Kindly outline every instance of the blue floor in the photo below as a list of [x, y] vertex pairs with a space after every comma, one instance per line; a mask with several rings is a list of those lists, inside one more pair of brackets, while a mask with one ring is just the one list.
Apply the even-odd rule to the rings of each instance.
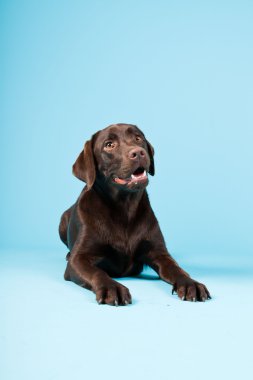
[[63, 247], [62, 251], [32, 252], [1, 252], [1, 321], [1, 357], [3, 361], [0, 371], [2, 380], [105, 379], [157, 379], [161, 380], [202, 379], [249, 379], [252, 374], [252, 356], [253, 284], [252, 267], [240, 268], [235, 261], [229, 269], [218, 262], [215, 267], [210, 265], [200, 266], [196, 257], [180, 263], [196, 278], [207, 285], [213, 296], [212, 300], [204, 303], [190, 303], [180, 301], [176, 295], [171, 296], [171, 286], [159, 280], [151, 270], [147, 270], [141, 278], [125, 278], [120, 281], [129, 288], [133, 298], [133, 304], [126, 307], [98, 306], [93, 293], [63, 280], [63, 273], [65, 266]]

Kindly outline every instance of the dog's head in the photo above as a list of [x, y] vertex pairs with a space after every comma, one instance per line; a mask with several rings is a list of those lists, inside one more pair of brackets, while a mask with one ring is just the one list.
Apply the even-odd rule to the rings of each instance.
[[84, 150], [81, 152], [73, 166], [73, 174], [82, 181], [86, 182], [88, 190], [92, 187], [97, 177], [102, 179], [108, 183], [128, 191], [137, 191], [142, 189], [148, 185], [148, 173], [154, 176], [154, 149], [146, 139], [143, 133], [136, 126], [129, 124], [114, 124], [98, 132], [92, 136], [91, 140], [87, 141], [84, 146]]

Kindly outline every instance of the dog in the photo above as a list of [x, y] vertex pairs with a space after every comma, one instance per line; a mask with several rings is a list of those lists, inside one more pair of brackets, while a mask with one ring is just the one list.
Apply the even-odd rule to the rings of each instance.
[[151, 207], [146, 189], [149, 175], [154, 176], [155, 172], [154, 159], [154, 149], [139, 128], [135, 125], [118, 123], [111, 125], [93, 135], [91, 139], [85, 143], [83, 151], [79, 155], [73, 166], [73, 174], [86, 184], [75, 204], [63, 213], [60, 223], [59, 232], [61, 240], [69, 249], [67, 256], [67, 265], [64, 278], [94, 292], [98, 303], [116, 306], [120, 305], [124, 306], [133, 302], [128, 288], [117, 282], [114, 278], [138, 275], [142, 272], [144, 265], [148, 265], [156, 271], [160, 278], [173, 286], [172, 293], [176, 292], [181, 300], [194, 301], [205, 301], [211, 298], [210, 294], [205, 285], [193, 280], [177, 263], [168, 252], [157, 220]]

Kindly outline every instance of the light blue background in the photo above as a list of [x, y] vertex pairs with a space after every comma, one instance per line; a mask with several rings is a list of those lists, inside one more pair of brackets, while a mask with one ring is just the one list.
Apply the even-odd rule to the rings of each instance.
[[[252, 295], [252, 260], [253, 238], [252, 230], [253, 150], [253, 50], [253, 3], [248, 1], [20, 1], [8, 0], [0, 3], [1, 53], [0, 65], [1, 85], [0, 101], [1, 167], [1, 220], [2, 300], [7, 311], [4, 321], [5, 331], [1, 338], [6, 356], [4, 379], [16, 379], [15, 367], [20, 378], [67, 379], [70, 375], [95, 377], [92, 371], [97, 369], [97, 379], [110, 374], [110, 378], [138, 377], [167, 379], [170, 373], [175, 380], [188, 376], [195, 378], [231, 378], [249, 370], [247, 359], [247, 339], [251, 309], [247, 301]], [[215, 299], [208, 303], [195, 305], [183, 304], [169, 295], [170, 287], [158, 281], [124, 279], [136, 301], [134, 305], [126, 309], [98, 308], [92, 294], [62, 281], [65, 248], [59, 240], [57, 231], [60, 214], [75, 201], [83, 185], [71, 175], [71, 167], [86, 140], [96, 131], [116, 122], [135, 123], [142, 129], [155, 148], [156, 176], [150, 180], [149, 191], [152, 205], [158, 218], [170, 251], [195, 277], [207, 283]], [[205, 371], [208, 364], [212, 371], [196, 374], [195, 367]], [[110, 349], [103, 355], [104, 342], [109, 342]], [[238, 346], [246, 348], [244, 352], [238, 353]], [[56, 354], [58, 362], [52, 361]]]

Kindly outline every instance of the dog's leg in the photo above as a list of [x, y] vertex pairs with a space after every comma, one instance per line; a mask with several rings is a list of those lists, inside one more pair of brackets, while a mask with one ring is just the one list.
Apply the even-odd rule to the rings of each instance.
[[[89, 253], [84, 250], [85, 245], [83, 242], [80, 249], [80, 244], [76, 244], [71, 252], [68, 262], [64, 277], [66, 280], [70, 280], [81, 286], [91, 290], [96, 294], [96, 299], [99, 304], [107, 304], [115, 306], [122, 305], [126, 305], [132, 303], [130, 292], [126, 287], [112, 279], [108, 274], [101, 269], [96, 267], [94, 260], [89, 257]], [[90, 248], [92, 252], [91, 246]]]
[[164, 246], [164, 249], [154, 250], [149, 253], [146, 258], [146, 264], [153, 268], [163, 280], [173, 285], [172, 294], [175, 290], [178, 295], [182, 300], [193, 301], [205, 301], [211, 298], [210, 294], [205, 285], [198, 282], [192, 279], [189, 274], [184, 271], [170, 255]]
[[66, 246], [68, 246], [67, 235], [68, 225], [71, 212], [72, 207], [65, 211], [61, 217], [60, 223], [59, 226], [59, 234], [62, 241]]

